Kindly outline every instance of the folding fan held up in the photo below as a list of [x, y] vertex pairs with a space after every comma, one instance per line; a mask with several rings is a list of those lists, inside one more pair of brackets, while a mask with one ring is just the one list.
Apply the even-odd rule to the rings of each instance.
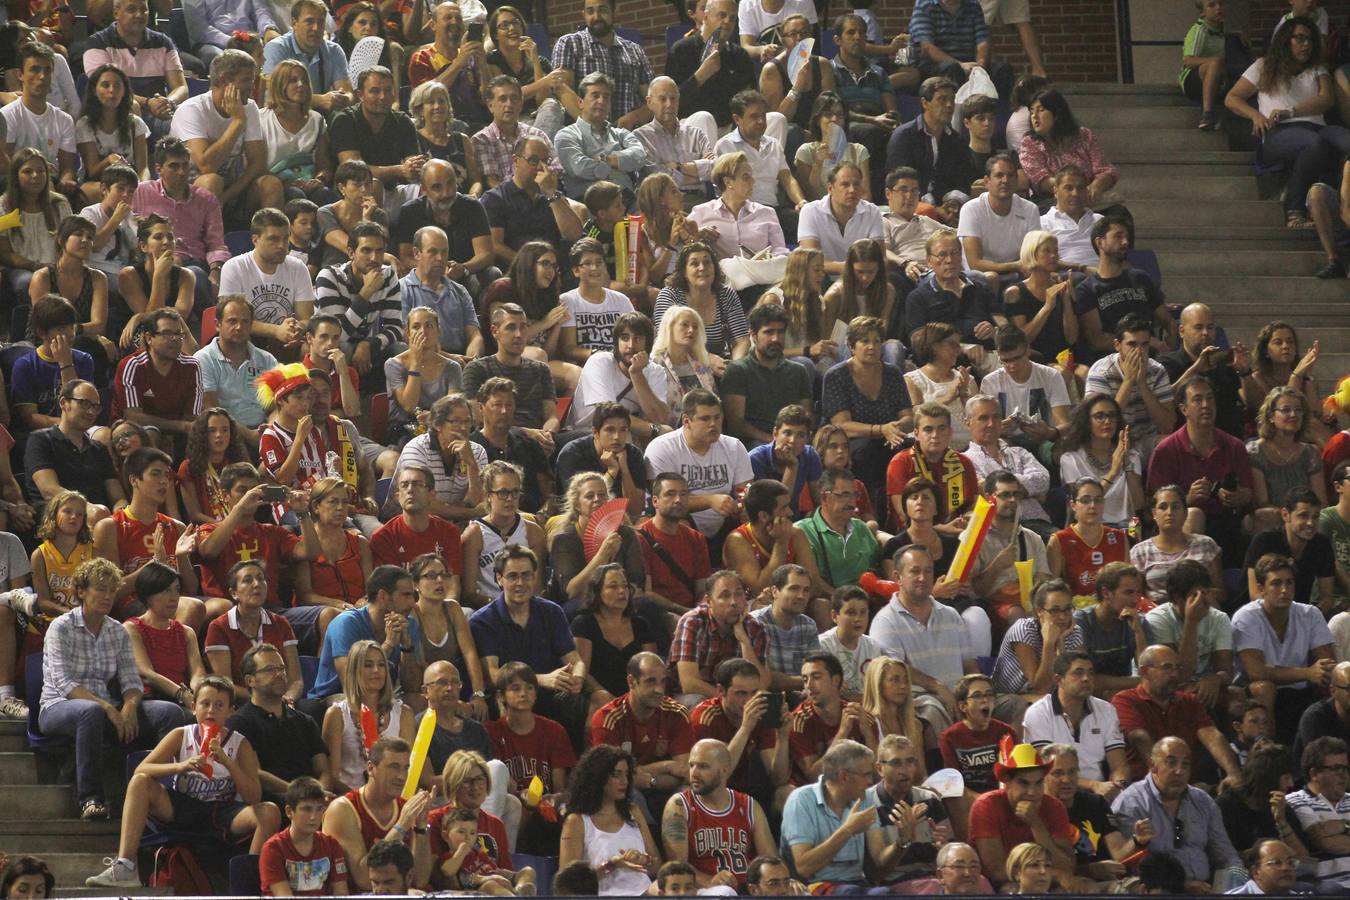
[[628, 501], [622, 497], [607, 502], [592, 512], [582, 535], [584, 554], [587, 559], [593, 558], [606, 538], [617, 530], [627, 514]]

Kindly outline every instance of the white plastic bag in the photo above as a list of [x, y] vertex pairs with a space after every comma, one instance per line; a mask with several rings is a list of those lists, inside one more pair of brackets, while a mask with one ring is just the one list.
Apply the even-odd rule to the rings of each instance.
[[786, 272], [787, 256], [769, 256], [761, 258], [755, 257], [735, 256], [721, 260], [720, 265], [724, 277], [730, 286], [738, 291], [759, 285], [774, 285], [780, 283]]
[[958, 90], [955, 96], [955, 104], [952, 121], [958, 123], [962, 121], [962, 109], [965, 102], [974, 96], [982, 95], [998, 101], [998, 94], [996, 88], [989, 75], [983, 67], [975, 66], [969, 71], [967, 81]]

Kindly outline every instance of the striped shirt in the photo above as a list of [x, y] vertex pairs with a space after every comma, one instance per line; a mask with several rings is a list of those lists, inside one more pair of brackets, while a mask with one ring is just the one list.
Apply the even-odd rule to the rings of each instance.
[[[1350, 825], [1350, 794], [1343, 794], [1334, 805], [1324, 796], [1316, 794], [1306, 788], [1287, 795], [1288, 810], [1295, 815], [1301, 828], [1305, 832], [1328, 821], [1339, 821]], [[1343, 883], [1350, 872], [1350, 856], [1332, 856], [1314, 861], [1311, 874], [1318, 880], [1333, 878], [1338, 883]]]
[[[725, 284], [719, 289], [716, 299], [717, 316], [711, 321], [705, 321], [705, 346], [709, 354], [730, 359], [732, 348], [737, 341], [749, 335], [749, 327], [743, 307], [735, 290]], [[672, 286], [667, 286], [660, 291], [656, 300], [653, 318], [658, 329], [665, 313], [671, 308], [689, 306], [687, 295], [682, 291]]]
[[316, 281], [316, 312], [338, 317], [343, 329], [342, 349], [349, 357], [361, 340], [370, 340], [376, 350], [387, 351], [404, 341], [400, 284], [393, 266], [383, 266], [383, 284], [368, 301], [359, 296], [363, 279], [355, 274], [351, 261], [335, 266], [329, 266], [320, 271]]
[[976, 0], [962, 0], [955, 14], [949, 13], [942, 5], [940, 0], [918, 0], [910, 19], [909, 28], [912, 44], [917, 45], [931, 43], [959, 61], [972, 62], [976, 57], [976, 48], [981, 44], [989, 44], [990, 36], [980, 2]]
[[130, 47], [118, 32], [116, 25], [111, 25], [90, 35], [83, 57], [83, 70], [88, 73], [105, 64], [115, 65], [128, 75], [136, 94], [147, 96], [167, 92], [167, 73], [174, 71], [183, 72], [183, 67], [175, 45], [166, 34], [147, 28], [138, 47]]
[[[710, 181], [714, 157], [706, 132], [699, 128], [679, 123], [673, 133], [658, 122], [652, 121], [637, 128], [633, 132], [645, 149], [650, 170], [670, 174], [682, 191], [702, 191], [705, 182]], [[687, 162], [694, 162], [698, 171], [698, 177], [690, 177], [679, 168]]]
[[142, 683], [126, 629], [121, 623], [106, 616], [97, 635], [86, 628], [83, 607], [77, 607], [53, 620], [46, 633], [41, 707], [46, 708], [67, 699], [74, 689], [81, 688], [108, 702], [117, 702], [108, 689], [108, 682], [115, 678], [122, 691], [141, 690]]
[[[1160, 434], [1136, 388], [1131, 394], [1123, 408], [1124, 419], [1130, 430], [1130, 443], [1133, 448], [1146, 448], [1145, 456], [1150, 453], [1160, 438]], [[1099, 393], [1115, 396], [1124, 380], [1119, 363], [1119, 353], [1112, 353], [1094, 362], [1088, 373], [1084, 395]], [[1164, 367], [1153, 358], [1147, 361], [1147, 381], [1150, 391], [1162, 407], [1169, 408], [1173, 403], [1173, 387]]]
[[964, 662], [976, 659], [965, 621], [954, 608], [935, 600], [926, 624], [922, 622], [900, 602], [898, 595], [893, 595], [886, 605], [875, 614], [868, 633], [887, 655], [903, 660], [920, 672], [951, 688], [965, 674]]
[[615, 34], [611, 45], [594, 38], [587, 29], [562, 35], [553, 46], [553, 68], [568, 70], [578, 77], [598, 71], [610, 77], [616, 84], [611, 106], [611, 113], [615, 120], [645, 104], [645, 89], [655, 77], [649, 58], [640, 46]]
[[[1043, 644], [1039, 618], [1029, 617], [1017, 621], [1009, 628], [1002, 641], [992, 677], [995, 690], [1001, 694], [1026, 692], [1029, 687], [1027, 678], [1012, 648], [1016, 644], [1023, 644], [1031, 648], [1038, 658], [1042, 652]], [[1083, 633], [1076, 626], [1064, 636], [1062, 649], [1065, 653], [1084, 650]]]
[[763, 625], [768, 639], [766, 664], [772, 673], [797, 676], [801, 674], [802, 663], [806, 656], [821, 649], [818, 628], [814, 620], [803, 614], [797, 615], [791, 627], [784, 629], [774, 621], [772, 605], [754, 610], [750, 615]]

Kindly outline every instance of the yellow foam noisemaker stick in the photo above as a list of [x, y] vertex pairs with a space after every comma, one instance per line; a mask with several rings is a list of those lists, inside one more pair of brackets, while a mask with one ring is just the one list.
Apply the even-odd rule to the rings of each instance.
[[1027, 560], [1025, 561], [1015, 561], [1014, 565], [1017, 575], [1020, 593], [1021, 604], [1026, 611], [1030, 612], [1032, 608], [1032, 596], [1034, 561]]
[[16, 209], [5, 215], [0, 217], [0, 231], [10, 230], [21, 227], [22, 223], [20, 209]]
[[626, 218], [616, 223], [613, 228], [613, 237], [615, 266], [616, 270], [614, 274], [615, 280], [626, 284], [628, 277], [628, 227]]
[[434, 709], [428, 709], [424, 715], [416, 734], [411, 757], [409, 775], [402, 792], [402, 797], [406, 800], [411, 799], [417, 790], [435, 729], [436, 725], [436, 715]]
[[976, 500], [969, 525], [965, 531], [949, 568], [948, 581], [965, 582], [969, 577], [975, 561], [992, 522], [993, 505], [982, 494]]
[[544, 792], [544, 784], [537, 774], [532, 779], [523, 798], [526, 805], [532, 808], [537, 807], [541, 800]]

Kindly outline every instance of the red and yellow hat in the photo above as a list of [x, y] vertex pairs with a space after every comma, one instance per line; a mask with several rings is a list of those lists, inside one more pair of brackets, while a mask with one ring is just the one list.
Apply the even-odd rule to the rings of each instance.
[[1014, 744], [1013, 739], [1010, 735], [1006, 735], [1000, 742], [998, 758], [993, 767], [995, 777], [1001, 783], [1006, 783], [1019, 771], [1037, 769], [1045, 771], [1049, 768], [1043, 761], [1036, 747], [1028, 743]]
[[291, 391], [311, 384], [307, 367], [300, 363], [291, 363], [275, 367], [258, 376], [256, 382], [258, 401], [265, 411], [270, 411]]

